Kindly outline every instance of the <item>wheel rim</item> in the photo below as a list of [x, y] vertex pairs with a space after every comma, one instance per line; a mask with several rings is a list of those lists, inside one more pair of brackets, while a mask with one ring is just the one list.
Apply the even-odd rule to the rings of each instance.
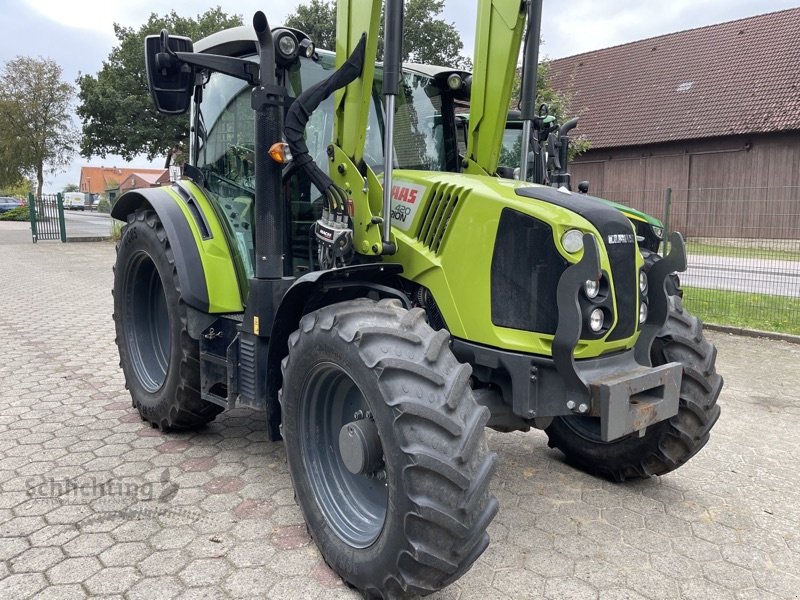
[[580, 416], [576, 415], [561, 418], [562, 420], [569, 429], [579, 436], [596, 443], [614, 443], [612, 442], [603, 442], [601, 438], [600, 427], [600, 419], [595, 417]]
[[316, 500], [326, 522], [341, 540], [353, 547], [364, 548], [373, 543], [381, 533], [386, 518], [388, 499], [385, 470], [364, 475], [350, 473], [341, 458], [339, 448], [339, 436], [341, 428], [357, 418], [369, 418], [369, 406], [362, 392], [351, 378], [338, 366], [327, 362], [316, 365], [307, 376], [301, 392], [300, 403], [299, 439], [305, 469]]
[[137, 378], [141, 385], [150, 393], [158, 391], [164, 383], [168, 371], [171, 343], [170, 336], [169, 315], [164, 287], [157, 269], [149, 255], [140, 252], [132, 261], [128, 271], [125, 314], [126, 318], [126, 331], [131, 362]]

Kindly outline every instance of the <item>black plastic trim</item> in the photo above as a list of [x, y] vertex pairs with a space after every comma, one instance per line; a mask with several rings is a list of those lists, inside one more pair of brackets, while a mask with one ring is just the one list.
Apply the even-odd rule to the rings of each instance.
[[149, 206], [156, 212], [167, 235], [174, 257], [183, 299], [188, 305], [204, 312], [209, 311], [209, 298], [205, 275], [195, 238], [183, 212], [165, 188], [144, 188], [122, 194], [116, 202], [110, 215], [115, 219], [126, 221], [129, 214], [144, 206]]
[[[614, 297], [616, 305], [617, 319], [611, 329], [608, 340], [613, 341], [627, 338], [635, 334], [638, 321], [638, 272], [635, 268], [635, 253], [639, 251], [635, 243], [633, 224], [623, 213], [596, 197], [582, 194], [575, 194], [544, 186], [521, 187], [516, 190], [517, 195], [543, 201], [567, 209], [580, 215], [593, 224], [601, 235], [605, 250], [609, 257], [614, 285]], [[625, 238], [617, 238], [619, 234], [631, 237], [629, 241]]]
[[574, 358], [574, 350], [581, 336], [584, 321], [580, 304], [579, 295], [586, 280], [598, 280], [601, 274], [597, 244], [592, 234], [585, 234], [583, 239], [584, 243], [584, 251], [581, 260], [567, 269], [559, 280], [557, 291], [557, 302], [559, 318], [558, 326], [552, 344], [552, 354], [555, 367], [563, 378], [568, 390], [583, 396], [589, 389], [576, 370]]
[[670, 253], [654, 264], [647, 273], [648, 283], [648, 318], [641, 328], [641, 332], [635, 346], [636, 359], [640, 364], [650, 365], [650, 352], [653, 341], [666, 322], [668, 316], [669, 306], [668, 293], [666, 289], [666, 280], [672, 272], [684, 272], [687, 267], [687, 260], [684, 241], [682, 235], [677, 232], [673, 232], [670, 237]]

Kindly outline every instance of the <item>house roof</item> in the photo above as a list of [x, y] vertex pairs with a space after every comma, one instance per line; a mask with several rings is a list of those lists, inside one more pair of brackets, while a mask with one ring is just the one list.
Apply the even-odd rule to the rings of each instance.
[[166, 170], [162, 168], [162, 170], [155, 172], [144, 172], [138, 171], [131, 174], [141, 179], [150, 184], [156, 184]]
[[567, 95], [570, 114], [580, 117], [575, 134], [583, 134], [595, 148], [630, 146], [691, 139], [800, 129], [800, 7], [656, 37], [551, 61], [552, 86]]
[[128, 168], [104, 167], [95, 167], [85, 166], [81, 168], [80, 183], [80, 190], [84, 192], [95, 193], [100, 193], [104, 192], [108, 189], [116, 189], [122, 181], [132, 174], [135, 174], [142, 178], [154, 176], [153, 182], [164, 173], [164, 169]]

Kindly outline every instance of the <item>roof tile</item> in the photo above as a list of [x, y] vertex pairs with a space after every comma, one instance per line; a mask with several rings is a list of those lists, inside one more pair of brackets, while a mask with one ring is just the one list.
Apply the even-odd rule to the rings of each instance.
[[627, 146], [709, 137], [800, 129], [800, 7], [661, 36], [551, 61], [552, 86], [568, 96], [570, 113], [581, 118], [576, 134], [583, 134], [595, 148]]

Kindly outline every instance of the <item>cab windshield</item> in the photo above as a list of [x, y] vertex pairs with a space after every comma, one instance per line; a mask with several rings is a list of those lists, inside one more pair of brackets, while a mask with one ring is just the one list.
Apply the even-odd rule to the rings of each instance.
[[[245, 82], [220, 73], [211, 73], [202, 88], [202, 102], [193, 105], [192, 119], [194, 132], [190, 150], [191, 162], [203, 173], [206, 188], [212, 193], [240, 248], [246, 273], [252, 276], [252, 203], [255, 195], [254, 112], [251, 107], [250, 88]], [[457, 153], [447, 151], [445, 124], [449, 100], [441, 91], [434, 80], [421, 74], [407, 71], [403, 75], [401, 88], [395, 104], [394, 168], [441, 171], [458, 169]], [[285, 180], [285, 189], [291, 220], [291, 248], [287, 248], [287, 255], [292, 257], [288, 274], [298, 275], [314, 265], [308, 230], [322, 213], [322, 195], [300, 173]], [[383, 71], [378, 67], [375, 72], [363, 159], [379, 175], [383, 170], [383, 140], [385, 117], [381, 93]], [[311, 157], [323, 170], [328, 166], [327, 148], [333, 138], [334, 96], [323, 102], [311, 116], [306, 128], [306, 141]], [[335, 54], [320, 51], [318, 60], [303, 59], [283, 74], [283, 84], [292, 98], [331, 75], [335, 68]]]
[[[193, 107], [196, 133], [192, 141], [192, 163], [201, 169], [211, 187], [233, 187], [240, 191], [252, 193], [254, 189], [253, 136], [253, 118], [248, 84], [221, 73], [212, 73], [204, 85], [201, 105]], [[394, 167], [400, 169], [447, 170], [448, 164], [443, 123], [443, 95], [433, 80], [419, 73], [407, 72], [403, 76], [401, 91], [396, 100], [395, 121], [395, 148]], [[381, 93], [382, 71], [378, 66], [375, 75], [364, 156], [366, 162], [378, 173], [383, 170], [383, 147], [384, 111]], [[329, 98], [313, 113], [306, 130], [306, 141], [313, 159], [320, 165], [326, 164], [326, 148], [333, 136], [333, 98]], [[300, 65], [285, 74], [284, 83], [292, 98], [330, 75], [334, 69], [335, 55], [324, 53], [315, 61], [302, 59]]]

